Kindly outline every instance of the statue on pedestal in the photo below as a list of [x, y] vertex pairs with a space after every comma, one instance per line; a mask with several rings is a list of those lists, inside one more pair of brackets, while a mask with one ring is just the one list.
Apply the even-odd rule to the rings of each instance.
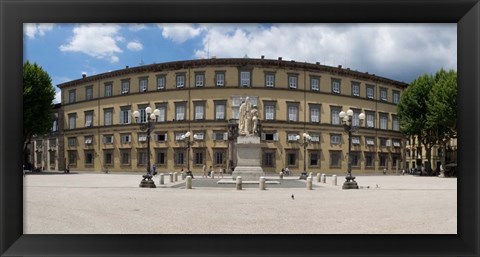
[[249, 101], [249, 97], [246, 97], [245, 101], [242, 102], [239, 109], [239, 135], [247, 135], [247, 137], [250, 133], [249, 128], [251, 121], [250, 113], [252, 108], [252, 106], [250, 102]]

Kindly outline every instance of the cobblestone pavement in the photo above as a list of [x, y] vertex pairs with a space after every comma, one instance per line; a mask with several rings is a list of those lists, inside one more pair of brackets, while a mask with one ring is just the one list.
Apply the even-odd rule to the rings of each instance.
[[[167, 175], [164, 185], [159, 185], [159, 175], [154, 178], [157, 188], [139, 188], [141, 174], [103, 174], [80, 173], [72, 174], [28, 175], [24, 177], [24, 234], [125, 234], [160, 234], [221, 233], [324, 234], [457, 234], [457, 178], [448, 178], [407, 176], [357, 176], [359, 190], [341, 190], [344, 177], [338, 176], [338, 186], [332, 185], [332, 177], [328, 176], [325, 184], [314, 181], [314, 190], [307, 190], [305, 180], [298, 180], [297, 176], [285, 177], [278, 186], [267, 184], [267, 190], [261, 191], [257, 185], [244, 185], [241, 191], [235, 189], [235, 185], [216, 185], [217, 179], [203, 179], [197, 176], [193, 181], [193, 190], [186, 190], [180, 176], [178, 182], [170, 183]], [[266, 179], [278, 180], [277, 176]], [[226, 176], [222, 179], [232, 179]]]

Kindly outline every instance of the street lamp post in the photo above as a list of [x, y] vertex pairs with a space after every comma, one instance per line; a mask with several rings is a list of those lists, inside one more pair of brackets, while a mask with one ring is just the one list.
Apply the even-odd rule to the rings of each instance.
[[[303, 140], [302, 144], [304, 149], [304, 156], [303, 171], [301, 174], [299, 179], [307, 179], [306, 162], [307, 151], [306, 149], [309, 144], [311, 140], [311, 136], [306, 133], [303, 133]], [[300, 136], [298, 135], [296, 137], [298, 141], [300, 138]]]
[[133, 111], [133, 117], [135, 118], [135, 122], [140, 125], [140, 131], [146, 131], [147, 136], [146, 140], [147, 140], [147, 172], [144, 176], [139, 186], [141, 187], [154, 188], [156, 187], [154, 182], [152, 178], [150, 166], [150, 134], [154, 127], [153, 122], [156, 120], [160, 113], [159, 109], [155, 109], [152, 114], [152, 109], [149, 107], [145, 108], [146, 118], [145, 122], [139, 121], [140, 115], [140, 111]]
[[[182, 140], [186, 143], [187, 155], [187, 175], [191, 175], [190, 167], [189, 162], [190, 162], [190, 158], [189, 156], [191, 144], [195, 143], [193, 142], [195, 141], [191, 141], [190, 138], [191, 132], [187, 131], [184, 135], [181, 136], [181, 140]], [[193, 138], [196, 140], [198, 138], [197, 134], [194, 134]]]
[[[343, 122], [345, 131], [348, 133], [348, 165], [346, 179], [342, 187], [344, 189], [357, 189], [359, 188], [357, 182], [355, 181], [355, 177], [352, 176], [352, 167], [351, 148], [351, 144], [352, 144], [351, 140], [352, 132], [358, 130], [358, 126], [354, 126], [353, 121], [353, 117], [354, 113], [350, 108], [347, 112], [341, 111], [339, 115]], [[365, 114], [360, 112], [359, 117], [359, 123], [364, 121], [363, 120], [365, 119]]]

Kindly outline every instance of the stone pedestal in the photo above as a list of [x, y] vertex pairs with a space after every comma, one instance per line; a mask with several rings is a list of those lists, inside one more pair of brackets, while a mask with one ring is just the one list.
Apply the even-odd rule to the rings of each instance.
[[266, 176], [261, 166], [261, 156], [262, 152], [260, 144], [260, 137], [256, 136], [238, 136], [236, 146], [237, 165], [234, 170], [231, 177], [235, 180], [237, 176], [241, 176], [243, 181], [259, 181], [259, 177]]

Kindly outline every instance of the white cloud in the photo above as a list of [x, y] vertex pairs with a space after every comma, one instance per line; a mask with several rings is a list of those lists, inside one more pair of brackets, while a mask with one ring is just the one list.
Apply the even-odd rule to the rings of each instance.
[[54, 28], [54, 24], [44, 23], [37, 24], [35, 23], [28, 23], [24, 24], [24, 34], [29, 38], [34, 39], [37, 35], [40, 36], [44, 36], [45, 34], [45, 32], [50, 31]]
[[195, 27], [194, 25], [190, 24], [158, 24], [157, 26], [162, 29], [162, 35], [163, 37], [171, 40], [177, 43], [182, 43], [190, 39], [197, 37], [203, 31], [203, 27]]
[[127, 48], [132, 51], [139, 51], [143, 49], [143, 45], [139, 42], [137, 41], [132, 41], [127, 44]]
[[82, 25], [78, 26], [73, 29], [74, 34], [67, 44], [62, 45], [58, 48], [63, 52], [80, 52], [99, 59], [106, 59], [113, 63], [119, 61], [118, 53], [122, 53], [122, 50], [116, 44], [125, 40], [119, 33], [120, 26], [107, 24], [89, 24], [87, 25]]
[[53, 101], [54, 104], [61, 103], [61, 91], [56, 91], [54, 100]]
[[202, 40], [203, 47], [194, 51], [195, 58], [205, 58], [209, 56], [241, 58], [246, 54], [251, 58], [259, 58], [263, 55], [268, 59], [276, 59], [281, 56], [285, 60], [305, 61], [312, 63], [318, 62], [332, 66], [340, 65], [364, 72], [372, 73], [394, 79], [409, 82], [417, 76], [426, 72], [432, 73], [441, 68], [456, 69], [457, 58], [456, 29], [456, 24], [337, 24], [274, 24], [270, 26], [261, 25], [233, 26], [226, 24], [218, 25], [204, 24], [200, 27], [206, 33]]
[[136, 32], [147, 28], [145, 24], [129, 24], [127, 25], [130, 30]]

